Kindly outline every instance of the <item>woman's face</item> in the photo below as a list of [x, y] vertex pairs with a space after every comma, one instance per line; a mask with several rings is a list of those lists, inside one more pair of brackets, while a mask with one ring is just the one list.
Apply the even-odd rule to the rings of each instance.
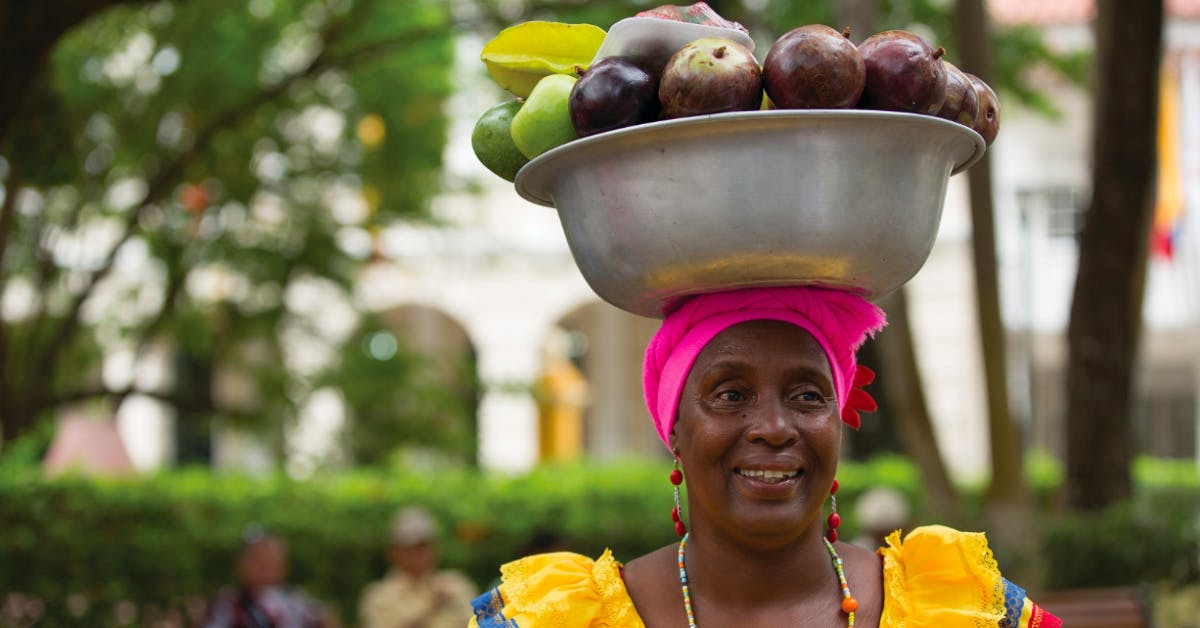
[[841, 427], [830, 367], [821, 346], [802, 328], [779, 321], [748, 321], [722, 331], [700, 352], [685, 383], [671, 440], [685, 470], [691, 526], [713, 526], [738, 536], [766, 538], [798, 534], [820, 519], [821, 506], [834, 480], [841, 441]]

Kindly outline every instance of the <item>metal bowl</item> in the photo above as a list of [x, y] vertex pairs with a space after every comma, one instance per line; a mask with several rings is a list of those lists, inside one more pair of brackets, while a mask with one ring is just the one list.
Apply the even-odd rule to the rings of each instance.
[[973, 165], [986, 150], [981, 136], [966, 127], [935, 117], [903, 113], [857, 110], [773, 110], [719, 114], [649, 123], [575, 140], [542, 154], [520, 169], [515, 182], [518, 193], [529, 201], [557, 208], [571, 252], [586, 281], [601, 298], [624, 310], [647, 317], [660, 318], [680, 300], [694, 294], [741, 287], [804, 284], [843, 288], [874, 300], [894, 290], [913, 277], [927, 259], [937, 232], [949, 176]]

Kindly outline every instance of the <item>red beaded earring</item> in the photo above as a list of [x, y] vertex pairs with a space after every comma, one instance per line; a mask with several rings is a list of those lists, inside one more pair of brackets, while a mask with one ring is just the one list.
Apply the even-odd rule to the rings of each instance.
[[680, 497], [680, 486], [683, 481], [683, 474], [680, 468], [680, 461], [677, 454], [674, 459], [674, 467], [669, 476], [670, 481], [673, 486], [674, 507], [671, 513], [671, 517], [674, 523], [675, 530], [678, 536], [683, 537], [686, 532], [686, 527], [682, 520], [682, 515]]
[[832, 543], [838, 540], [837, 528], [841, 525], [841, 519], [837, 511], [837, 500], [836, 496], [839, 486], [839, 482], [835, 479], [831, 487], [830, 491], [831, 509], [832, 511], [827, 520], [828, 527], [826, 535], [827, 540]]

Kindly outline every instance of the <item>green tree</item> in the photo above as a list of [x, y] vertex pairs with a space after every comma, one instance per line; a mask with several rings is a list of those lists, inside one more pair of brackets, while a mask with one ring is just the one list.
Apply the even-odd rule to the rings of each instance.
[[[282, 367], [300, 338], [321, 336], [293, 302], [298, 288], [318, 286], [330, 294], [344, 295], [371, 252], [372, 235], [395, 220], [424, 218], [439, 180], [447, 124], [442, 104], [451, 91], [453, 18], [441, 0], [214, 0], [205, 2], [71, 2], [64, 6], [3, 3], [5, 50], [27, 53], [30, 65], [4, 72], [0, 142], [3, 203], [0, 207], [0, 290], [8, 305], [0, 326], [0, 418], [6, 443], [67, 402], [108, 397], [114, 409], [130, 393], [153, 394], [175, 405], [181, 418], [217, 416], [247, 425], [275, 423], [292, 414], [307, 374]], [[101, 355], [116, 349], [140, 358], [160, 350], [180, 358], [196, 378], [163, 387], [101, 377]], [[249, 392], [231, 405], [212, 395], [212, 387], [193, 385], [217, 372], [236, 372]]]

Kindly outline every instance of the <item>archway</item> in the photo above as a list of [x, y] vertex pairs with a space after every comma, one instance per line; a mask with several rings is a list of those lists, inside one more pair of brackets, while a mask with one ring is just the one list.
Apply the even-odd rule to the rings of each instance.
[[569, 356], [588, 382], [588, 402], [583, 413], [583, 448], [589, 456], [602, 459], [631, 455], [662, 456], [666, 451], [658, 438], [645, 407], [641, 381], [641, 367], [646, 345], [660, 321], [632, 315], [602, 301], [592, 301], [576, 307], [558, 319], [556, 326], [568, 338]]
[[[441, 458], [473, 465], [477, 460], [477, 415], [480, 392], [476, 364], [476, 350], [462, 324], [442, 311], [428, 306], [406, 304], [379, 311], [364, 319], [348, 350], [371, 366], [349, 372], [349, 377], [386, 379], [385, 386], [358, 387], [355, 381], [343, 381], [340, 386], [349, 411], [346, 439], [349, 454], [356, 462], [368, 464], [393, 461], [398, 454], [406, 464], [436, 463]], [[356, 388], [365, 391], [361, 398], [353, 396]]]

